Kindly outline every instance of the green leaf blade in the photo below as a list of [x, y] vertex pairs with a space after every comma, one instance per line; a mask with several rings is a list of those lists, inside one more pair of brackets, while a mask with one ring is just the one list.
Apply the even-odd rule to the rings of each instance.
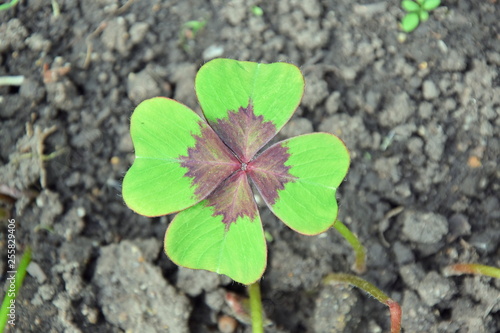
[[159, 97], [146, 100], [139, 104], [134, 111], [131, 118], [131, 127], [130, 131], [135, 150], [136, 157], [141, 158], [159, 158], [157, 157], [171, 158], [187, 154], [188, 147], [194, 146], [195, 142], [193, 135], [199, 135], [201, 130], [198, 124], [201, 118], [190, 109], [177, 101], [166, 98]]
[[[128, 207], [139, 214], [151, 217], [165, 215], [181, 210], [187, 207], [191, 206], [198, 201], [194, 198], [194, 190], [190, 188], [191, 184], [191, 180], [184, 177], [185, 171], [180, 167], [179, 163], [166, 163], [156, 160], [137, 159], [124, 177], [122, 190], [123, 198]], [[166, 186], [169, 180], [177, 180], [173, 186]]]
[[290, 166], [289, 173], [294, 179], [284, 183], [284, 189], [278, 191], [278, 197], [274, 203], [267, 199], [266, 190], [256, 186], [266, 202], [275, 215], [291, 228], [300, 233], [308, 235], [314, 235], [325, 231], [332, 226], [336, 219], [338, 210], [335, 193], [347, 173], [350, 161], [347, 149], [342, 141], [333, 135], [325, 133], [314, 133], [296, 137], [280, 142], [269, 148], [269, 150], [287, 147], [290, 156], [284, 165]]
[[414, 30], [418, 27], [419, 23], [419, 14], [414, 12], [413, 12], [406, 15], [405, 16], [402, 20], [401, 24], [401, 28], [403, 31], [408, 33]]
[[422, 5], [422, 9], [426, 10], [427, 11], [433, 10], [437, 8], [441, 3], [441, 1], [439, 0], [426, 0]]
[[421, 22], [424, 22], [428, 20], [429, 18], [429, 13], [427, 11], [423, 11], [421, 12], [420, 13], [419, 18]]
[[419, 4], [413, 1], [409, 0], [404, 0], [401, 2], [401, 6], [405, 11], [410, 12], [417, 12], [421, 10], [421, 8]]
[[420, 10], [420, 5], [417, 3], [411, 0], [403, 0], [401, 3], [401, 7], [405, 10], [410, 13], [412, 12], [416, 12]]
[[[173, 100], [165, 98], [153, 98], [143, 102], [136, 107], [131, 119], [131, 135], [135, 150], [136, 159], [124, 178], [122, 192], [125, 203], [133, 210], [140, 214], [148, 216], [156, 216], [165, 215], [182, 210], [193, 205], [202, 200], [216, 188], [222, 180], [231, 174], [237, 166], [231, 158], [231, 152], [217, 150], [210, 156], [203, 156], [204, 160], [197, 161], [198, 165], [202, 164], [209, 169], [202, 172], [197, 172], [204, 181], [196, 183], [197, 176], [188, 176], [189, 171], [199, 171], [188, 167], [195, 163], [190, 160], [193, 148], [204, 142], [200, 138], [210, 137], [209, 143], [221, 149], [226, 149], [207, 124], [195, 113], [185, 106]], [[211, 172], [215, 175], [211, 179], [203, 176]]]
[[265, 240], [261, 222], [257, 210], [253, 220], [247, 216], [239, 217], [228, 229], [222, 221], [223, 217], [219, 215], [214, 216], [215, 210], [209, 205], [209, 201], [205, 200], [198, 204], [179, 213], [168, 227], [165, 238], [165, 252], [175, 264], [194, 269], [202, 269], [226, 275], [238, 282], [244, 284], [250, 284], [260, 279], [266, 267], [267, 253]]
[[[248, 162], [258, 150], [264, 146], [284, 125], [288, 121], [299, 104], [304, 90], [304, 79], [299, 69], [294, 65], [283, 63], [264, 64], [223, 59], [215, 59], [205, 64], [198, 72], [195, 84], [197, 96], [206, 118], [210, 124], [223, 140], [244, 162]], [[266, 126], [265, 131], [259, 125]], [[252, 144], [248, 148], [250, 140]]]

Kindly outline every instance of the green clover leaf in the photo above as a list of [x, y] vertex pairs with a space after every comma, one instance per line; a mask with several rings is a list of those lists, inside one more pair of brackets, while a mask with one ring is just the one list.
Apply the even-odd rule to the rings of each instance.
[[435, 9], [440, 5], [440, 0], [416, 0], [416, 2], [409, 0], [404, 0], [400, 3], [402, 7], [407, 13], [403, 18], [400, 25], [402, 30], [408, 33], [416, 29], [420, 23], [428, 20], [429, 16], [429, 11]]
[[401, 22], [401, 27], [404, 32], [410, 32], [416, 29], [418, 26], [420, 22], [419, 13], [413, 12], [406, 14], [403, 18]]
[[441, 1], [439, 0], [427, 0], [423, 2], [422, 7], [423, 10], [428, 11], [435, 9], [440, 5]]
[[250, 183], [256, 188], [273, 213], [291, 228], [303, 234], [314, 235], [325, 231], [333, 225], [337, 216], [336, 190], [346, 175], [349, 165], [349, 154], [343, 142], [332, 134], [317, 133], [300, 136], [279, 142], [264, 150], [262, 149], [288, 121], [299, 104], [304, 90], [304, 78], [297, 67], [286, 63], [263, 64], [225, 59], [215, 59], [202, 66], [196, 77], [195, 88], [206, 122], [185, 106], [173, 100], [159, 97], [144, 101], [135, 110], [131, 119], [131, 132], [136, 158], [123, 180], [123, 197], [127, 205], [139, 214], [157, 216], [179, 212], [167, 229], [165, 240], [165, 252], [175, 264], [195, 269], [204, 269], [226, 275], [243, 284], [251, 284], [262, 276], [266, 266], [267, 252], [263, 228]]
[[420, 11], [421, 7], [420, 4], [410, 0], [403, 0], [401, 4], [402, 7], [405, 11], [410, 12], [415, 12]]

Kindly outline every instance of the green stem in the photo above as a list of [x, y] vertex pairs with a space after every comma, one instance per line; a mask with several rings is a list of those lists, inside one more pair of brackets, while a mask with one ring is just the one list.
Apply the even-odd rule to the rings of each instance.
[[356, 235], [351, 232], [340, 220], [336, 220], [334, 226], [339, 233], [347, 240], [352, 247], [355, 252], [355, 256], [356, 258], [352, 268], [356, 272], [360, 274], [366, 272], [366, 251], [364, 247], [360, 242]]
[[375, 286], [369, 282], [363, 279], [353, 275], [349, 274], [344, 274], [340, 273], [338, 274], [332, 273], [325, 277], [323, 281], [324, 283], [341, 282], [349, 284], [354, 286], [364, 291], [375, 298], [380, 302], [388, 306], [389, 307], [391, 322], [391, 333], [399, 333], [401, 329], [401, 323], [402, 313], [401, 308], [397, 302], [393, 300], [379, 289]]
[[2, 4], [0, 6], [0, 11], [3, 10], [9, 9], [10, 8], [16, 5], [19, 1], [20, 0], [13, 0], [8, 3]]
[[500, 278], [500, 268], [478, 264], [459, 263], [461, 264], [456, 264], [446, 267], [444, 272], [448, 275], [473, 274], [482, 275], [496, 278]]
[[[27, 267], [31, 261], [31, 249], [28, 247], [25, 251], [22, 257], [14, 277], [11, 277], [15, 280], [13, 281], [14, 287], [12, 292], [10, 287], [8, 287], [4, 298], [0, 312], [0, 332], [3, 332], [9, 318], [8, 316], [10, 311], [9, 306], [14, 303], [17, 295], [22, 285], [26, 272]], [[7, 283], [10, 284], [11, 279], [8, 277]]]
[[261, 297], [260, 288], [259, 282], [258, 281], [248, 286], [248, 291], [250, 298], [251, 319], [252, 323], [252, 333], [264, 333], [263, 326], [263, 314]]

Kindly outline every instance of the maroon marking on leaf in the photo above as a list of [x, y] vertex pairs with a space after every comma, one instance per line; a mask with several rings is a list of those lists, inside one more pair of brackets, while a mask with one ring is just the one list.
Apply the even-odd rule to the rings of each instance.
[[194, 135], [196, 142], [195, 146], [188, 149], [188, 156], [180, 156], [181, 167], [189, 168], [184, 177], [193, 177], [192, 186], [196, 185], [195, 194], [200, 200], [209, 195], [220, 183], [234, 172], [241, 168], [241, 164], [217, 135], [205, 122], [200, 122], [201, 131], [200, 135]]
[[255, 116], [251, 98], [247, 107], [241, 107], [236, 111], [228, 110], [228, 118], [220, 119], [210, 124], [228, 147], [236, 154], [240, 161], [246, 163], [250, 161], [258, 150], [264, 146], [277, 132], [275, 125], [269, 121], [265, 122], [263, 115]]
[[237, 218], [247, 216], [252, 220], [254, 219], [257, 213], [257, 207], [253, 198], [253, 194], [249, 184], [246, 172], [241, 170], [232, 174], [229, 178], [225, 179], [207, 199], [208, 201], [208, 205], [214, 207], [215, 210], [212, 216], [223, 215], [223, 220], [222, 221], [226, 226], [226, 230], [229, 230], [230, 224], [236, 222]]
[[279, 196], [278, 191], [284, 189], [284, 185], [289, 182], [294, 182], [297, 178], [293, 176], [289, 173], [290, 166], [286, 166], [285, 164], [290, 156], [288, 152], [288, 147], [282, 146], [279, 142], [269, 148], [251, 162], [247, 166], [249, 176], [259, 191], [266, 203], [271, 206], [275, 204], [276, 200]]

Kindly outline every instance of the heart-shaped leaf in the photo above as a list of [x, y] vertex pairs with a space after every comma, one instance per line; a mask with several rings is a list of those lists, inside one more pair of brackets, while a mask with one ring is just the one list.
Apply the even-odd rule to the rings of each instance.
[[[336, 190], [346, 175], [349, 165], [349, 153], [343, 142], [335, 136], [327, 133], [315, 133], [296, 137], [277, 143], [269, 148], [259, 156], [249, 165], [250, 171], [249, 175], [265, 201], [276, 216], [291, 228], [303, 234], [314, 235], [325, 231], [332, 226], [336, 219], [338, 210], [336, 198]], [[287, 160], [279, 163], [285, 167], [276, 168], [275, 161], [278, 156]]]
[[165, 251], [172, 261], [179, 265], [190, 268], [207, 270], [227, 275], [234, 280], [244, 284], [253, 283], [261, 277], [265, 269], [267, 260], [265, 239], [260, 218], [246, 175], [240, 172], [233, 175], [225, 181], [204, 201], [178, 214], [168, 227], [165, 239]]
[[215, 133], [198, 115], [185, 106], [173, 100], [165, 98], [154, 98], [142, 102], [135, 110], [131, 119], [131, 135], [135, 150], [136, 157], [134, 163], [125, 176], [123, 183], [123, 197], [127, 205], [136, 212], [148, 216], [155, 216], [164, 215], [179, 211], [195, 204], [209, 195], [223, 180], [240, 167], [240, 164]]
[[215, 59], [204, 65], [199, 71], [196, 77], [195, 86], [198, 98], [204, 114], [208, 122], [226, 144], [238, 157], [241, 161], [247, 163], [284, 125], [288, 121], [299, 104], [304, 90], [304, 78], [296, 66], [285, 63], [264, 64], [223, 59]]

